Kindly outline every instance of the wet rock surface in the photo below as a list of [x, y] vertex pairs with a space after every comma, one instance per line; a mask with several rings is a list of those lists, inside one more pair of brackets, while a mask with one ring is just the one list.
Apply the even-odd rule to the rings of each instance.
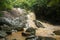
[[21, 31], [24, 31], [23, 27], [17, 27], [13, 30]]
[[60, 35], [60, 30], [57, 30], [52, 33], [55, 33], [55, 35]]
[[37, 37], [32, 35], [32, 36], [27, 37], [25, 40], [37, 40]]
[[49, 37], [44, 37], [44, 40], [57, 40], [55, 38]]
[[12, 26], [8, 21], [3, 18], [5, 17], [0, 17], [0, 26], [5, 25], [3, 24], [10, 26]]
[[38, 28], [45, 28], [38, 20], [34, 20], [35, 24]]
[[1, 40], [8, 40], [5, 38], [1, 38], [3, 39], [0, 39]]
[[35, 35], [36, 31], [37, 30], [31, 27], [30, 27], [28, 28], [27, 28], [25, 32], [22, 32], [22, 36], [28, 36]]
[[7, 35], [4, 31], [0, 31], [0, 38], [5, 38]]
[[13, 32], [10, 31], [6, 32], [6, 34], [11, 35], [12, 33]]
[[30, 36], [32, 37], [28, 37], [24, 40], [56, 40], [56, 39], [51, 37], [47, 37], [35, 36]]
[[32, 34], [33, 35], [35, 35], [36, 31], [37, 30], [31, 27], [27, 29], [26, 32], [28, 32]]
[[22, 36], [26, 37], [32, 35], [30, 33], [22, 32]]

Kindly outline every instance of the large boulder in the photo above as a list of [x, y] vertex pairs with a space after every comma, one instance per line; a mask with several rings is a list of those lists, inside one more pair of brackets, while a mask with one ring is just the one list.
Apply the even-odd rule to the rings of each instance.
[[[5, 11], [1, 11], [0, 13], [3, 14], [0, 18], [0, 27], [4, 25], [6, 25], [10, 27], [11, 28], [12, 26], [12, 29], [16, 29], [19, 30], [19, 28], [23, 27], [21, 28], [25, 27], [26, 22], [27, 18], [27, 16], [26, 18], [27, 12], [25, 10], [18, 8], [14, 8], [11, 10]], [[2, 29], [3, 29], [3, 28], [2, 27]]]
[[[30, 12], [23, 9], [17, 8], [13, 8], [12, 10], [4, 11], [0, 11], [0, 14], [1, 12], [2, 16], [0, 16], [0, 31], [4, 30], [2, 31], [9, 35], [12, 34], [13, 30], [15, 33], [16, 30], [19, 31], [23, 30], [24, 28], [28, 28], [26, 31], [26, 33], [24, 32], [23, 31], [22, 36], [29, 36], [27, 35], [31, 36], [29, 35], [35, 35], [36, 30], [34, 28], [30, 28], [30, 27], [34, 27], [35, 25], [33, 21], [34, 19], [35, 21], [35, 16], [33, 12], [30, 13]], [[32, 23], [32, 24], [31, 25], [31, 23]], [[27, 32], [27, 30], [28, 30], [28, 31]], [[2, 36], [3, 36], [3, 35], [2, 34]]]
[[[29, 13], [24, 10], [19, 8], [13, 8], [12, 10], [4, 11], [0, 11], [1, 16], [0, 17], [0, 37], [3, 38], [7, 36], [8, 35], [12, 34], [13, 30], [15, 31], [15, 30], [19, 31], [24, 30], [22, 29], [26, 27], [26, 22], [27, 24], [26, 20], [28, 19], [27, 14]], [[27, 27], [28, 27], [28, 26], [27, 25]]]

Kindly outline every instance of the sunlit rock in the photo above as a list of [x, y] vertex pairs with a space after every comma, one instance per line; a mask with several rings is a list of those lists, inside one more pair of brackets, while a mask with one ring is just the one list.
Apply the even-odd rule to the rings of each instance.
[[26, 26], [27, 14], [28, 14], [25, 10], [18, 8], [14, 8], [11, 10], [6, 11], [2, 11], [0, 12], [4, 15], [1, 17], [0, 18], [0, 25], [2, 25], [3, 27], [4, 24], [9, 26], [11, 28], [12, 26], [12, 29], [20, 30], [22, 28], [26, 27], [25, 24]]

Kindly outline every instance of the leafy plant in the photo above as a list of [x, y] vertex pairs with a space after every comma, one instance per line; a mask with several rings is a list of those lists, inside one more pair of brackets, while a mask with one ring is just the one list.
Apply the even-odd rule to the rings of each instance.
[[14, 6], [14, 7], [18, 7], [26, 9], [31, 9], [31, 7], [35, 4], [36, 0], [17, 0], [17, 1]]
[[1, 0], [0, 3], [0, 10], [3, 10], [12, 9], [14, 4], [15, 0]]

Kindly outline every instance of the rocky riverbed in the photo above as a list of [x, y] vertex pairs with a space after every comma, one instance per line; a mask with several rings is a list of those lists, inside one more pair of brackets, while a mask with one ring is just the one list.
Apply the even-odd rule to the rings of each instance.
[[1, 11], [0, 13], [4, 14], [4, 15], [0, 17], [0, 40], [60, 40], [60, 26], [52, 25], [48, 23], [44, 22], [42, 22], [36, 19], [34, 13], [29, 11], [27, 13], [26, 10], [18, 8], [14, 8], [11, 10], [5, 11]]
[[[43, 40], [45, 37], [48, 37], [47, 39], [44, 40], [49, 40], [50, 39], [50, 40], [55, 40], [56, 39], [56, 40], [60, 40], [60, 35], [56, 35], [55, 33], [53, 33], [53, 31], [60, 30], [60, 26], [55, 26], [47, 23], [42, 23], [44, 26], [47, 27], [47, 28], [39, 28], [36, 30], [36, 36], [41, 36], [42, 37], [41, 40]], [[8, 40], [17, 39], [17, 40], [25, 40], [26, 38], [25, 36], [22, 36], [22, 34], [21, 34], [24, 31], [14, 32], [12, 33], [12, 35], [7, 36]], [[54, 39], [51, 39], [51, 38], [54, 38]], [[59, 32], [56, 32], [59, 33]], [[48, 28], [49, 28], [49, 29]], [[51, 37], [51, 38], [50, 37]], [[42, 38], [43, 38], [43, 39]], [[48, 38], [49, 38], [49, 39]]]

